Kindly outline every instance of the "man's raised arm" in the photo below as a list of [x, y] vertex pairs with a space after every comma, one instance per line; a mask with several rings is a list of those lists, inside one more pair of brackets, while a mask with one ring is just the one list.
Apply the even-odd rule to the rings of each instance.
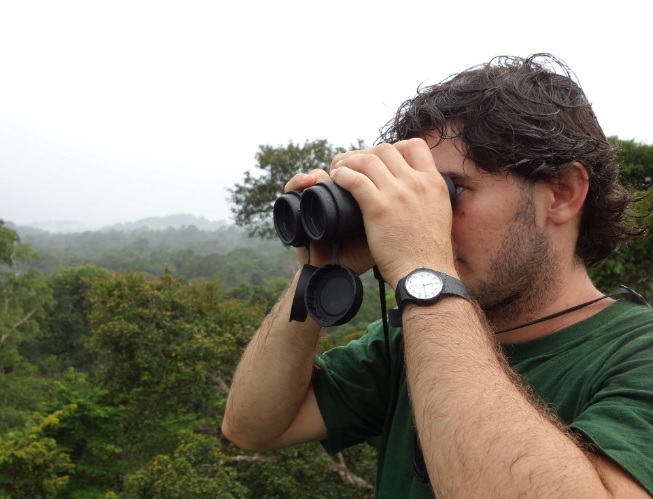
[[266, 318], [246, 349], [235, 372], [227, 403], [222, 429], [224, 436], [243, 449], [261, 451], [278, 448], [326, 437], [326, 429], [316, 402], [311, 383], [315, 354], [320, 335], [320, 327], [309, 318], [306, 322], [289, 322], [290, 310], [298, 278], [297, 274], [289, 289]]

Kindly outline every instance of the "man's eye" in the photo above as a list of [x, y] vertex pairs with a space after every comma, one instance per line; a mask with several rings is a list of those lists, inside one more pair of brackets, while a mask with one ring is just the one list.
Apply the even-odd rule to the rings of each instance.
[[457, 186], [456, 184], [455, 189], [455, 195], [453, 196], [458, 196], [465, 188], [461, 186]]

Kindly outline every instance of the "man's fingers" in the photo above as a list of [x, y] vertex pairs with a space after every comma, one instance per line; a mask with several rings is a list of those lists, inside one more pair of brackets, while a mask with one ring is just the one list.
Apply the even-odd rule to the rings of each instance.
[[426, 142], [422, 139], [408, 139], [410, 140], [401, 141], [394, 144], [395, 149], [401, 154], [407, 164], [411, 166], [414, 170], [424, 172], [429, 172], [434, 170], [436, 166], [430, 149]]
[[332, 168], [331, 173], [344, 166], [365, 176], [380, 190], [387, 186], [394, 181], [394, 174], [380, 156], [371, 152], [361, 152], [361, 153], [350, 155], [336, 163]]
[[323, 170], [319, 169], [309, 171], [308, 173], [299, 173], [292, 177], [284, 186], [284, 192], [295, 191], [301, 191], [314, 185], [319, 182], [330, 180], [329, 174]]
[[342, 164], [331, 170], [331, 179], [338, 185], [352, 194], [363, 210], [363, 206], [373, 206], [378, 200], [379, 190], [372, 180], [364, 174], [354, 170]]
[[[391, 144], [384, 143], [362, 150], [351, 151], [334, 156], [331, 166], [332, 170], [343, 164], [368, 176], [378, 185], [383, 181], [383, 171], [387, 171], [397, 178], [410, 175], [412, 171], [429, 172], [435, 170], [435, 164], [430, 150], [427, 144], [423, 139], [415, 138]], [[378, 158], [379, 162], [375, 161], [374, 157]]]

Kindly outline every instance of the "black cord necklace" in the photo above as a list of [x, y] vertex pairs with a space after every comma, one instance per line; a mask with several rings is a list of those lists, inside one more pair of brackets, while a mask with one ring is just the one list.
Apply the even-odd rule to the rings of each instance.
[[[638, 293], [625, 285], [621, 285], [619, 288], [610, 293], [604, 295], [600, 297], [563, 310], [559, 312], [540, 318], [512, 327], [495, 332], [495, 334], [500, 334], [519, 329], [535, 324], [543, 322], [575, 311], [605, 299], [621, 295], [625, 295], [628, 300], [638, 304], [650, 307], [649, 303]], [[383, 328], [386, 352], [386, 359], [389, 365], [391, 363], [391, 359], [389, 343], [389, 326], [398, 327], [402, 327], [401, 315], [397, 309], [393, 309], [387, 312], [386, 317], [385, 288], [385, 283], [376, 266], [374, 268], [374, 275], [378, 281], [380, 302], [381, 303]]]
[[628, 295], [628, 298], [637, 303], [644, 305], [648, 305], [644, 298], [633, 290], [623, 285], [620, 288], [610, 293], [603, 296], [575, 306], [568, 308], [556, 313], [531, 321], [524, 323], [520, 325], [494, 332], [496, 334], [500, 334], [522, 328], [539, 323], [564, 315], [608, 298], [620, 295]]

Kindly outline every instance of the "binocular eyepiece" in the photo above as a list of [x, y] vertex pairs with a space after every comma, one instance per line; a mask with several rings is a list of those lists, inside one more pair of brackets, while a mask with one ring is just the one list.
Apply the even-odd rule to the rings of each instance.
[[[273, 210], [273, 218], [274, 226], [278, 236], [284, 244], [297, 247], [306, 246], [312, 241], [336, 242], [346, 236], [364, 232], [363, 218], [358, 204], [350, 193], [332, 182], [321, 182], [301, 192], [292, 191], [280, 196], [275, 202]], [[449, 190], [450, 199], [452, 204], [455, 196], [455, 188], [449, 176], [442, 175]]]

